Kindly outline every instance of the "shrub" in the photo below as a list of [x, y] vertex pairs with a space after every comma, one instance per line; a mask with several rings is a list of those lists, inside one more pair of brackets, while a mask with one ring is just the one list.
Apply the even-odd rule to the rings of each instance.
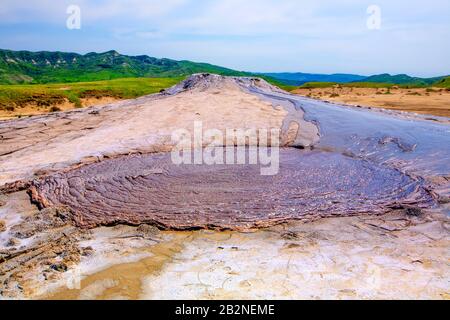
[[49, 110], [49, 112], [57, 112], [62, 111], [59, 107], [55, 106], [52, 106]]

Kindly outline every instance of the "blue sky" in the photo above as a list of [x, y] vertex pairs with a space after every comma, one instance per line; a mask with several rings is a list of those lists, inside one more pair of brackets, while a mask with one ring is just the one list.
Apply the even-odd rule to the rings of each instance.
[[[22, 0], [0, 0], [0, 48], [19, 50], [54, 50], [84, 53], [93, 51], [101, 52], [113, 49], [125, 54], [134, 55], [146, 54], [151, 56], [207, 62], [240, 70], [250, 71], [273, 72], [357, 73], [365, 75], [383, 73], [406, 73], [418, 76], [433, 76], [450, 74], [450, 0], [409, 1], [397, 0], [238, 0]], [[81, 8], [81, 30], [69, 30], [66, 26], [67, 15], [66, 10], [73, 3]], [[381, 30], [370, 30], [366, 24], [368, 17], [367, 8], [371, 5], [377, 5], [381, 10]]]

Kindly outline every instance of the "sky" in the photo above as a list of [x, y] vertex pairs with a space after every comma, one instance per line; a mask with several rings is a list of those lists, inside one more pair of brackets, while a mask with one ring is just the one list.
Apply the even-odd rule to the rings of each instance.
[[[404, 73], [416, 76], [429, 77], [450, 74], [450, 0], [369, 0], [144, 0], [0, 0], [0, 48], [16, 50], [77, 52], [82, 53], [116, 50], [122, 54], [151, 56], [210, 63], [242, 71], [267, 72], [350, 73], [365, 75], [385, 73], [397, 74]], [[66, 12], [70, 4], [80, 7], [80, 29], [69, 29], [66, 24], [71, 15]]]

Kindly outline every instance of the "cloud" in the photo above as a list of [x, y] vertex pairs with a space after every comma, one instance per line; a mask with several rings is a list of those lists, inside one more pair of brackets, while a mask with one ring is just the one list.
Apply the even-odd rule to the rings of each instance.
[[129, 40], [133, 40], [137, 38], [146, 40], [153, 39], [163, 39], [166, 35], [163, 33], [159, 31], [155, 30], [142, 30], [130, 28], [115, 28], [113, 31], [114, 38], [115, 38], [122, 41]]
[[162, 1], [158, 0], [129, 0], [125, 1], [117, 0], [93, 1], [85, 0], [79, 5], [82, 7], [86, 17], [92, 21], [118, 17], [122, 19], [126, 19], [137, 20], [162, 17], [167, 14], [176, 9], [187, 2], [187, 0], [166, 0]]
[[172, 29], [181, 29], [187, 32], [204, 35], [267, 35], [277, 33], [289, 34], [301, 32], [301, 29], [307, 28], [308, 30], [314, 24], [320, 23], [314, 13], [317, 7], [314, 1], [310, 1], [286, 0], [282, 1], [266, 0], [249, 0], [245, 1], [235, 0], [221, 1], [209, 2], [202, 7], [194, 17], [186, 17], [176, 22]]
[[88, 23], [101, 22], [108, 19], [111, 26], [115, 23], [117, 18], [132, 21], [151, 18], [157, 18], [166, 14], [186, 3], [187, 0], [118, 0], [62, 0], [58, 1], [50, 0], [2, 0], [2, 6], [0, 12], [0, 19], [1, 23], [10, 22], [20, 23], [43, 22], [51, 23], [57, 22], [67, 17], [66, 10], [69, 5], [78, 5], [81, 9], [83, 20]]

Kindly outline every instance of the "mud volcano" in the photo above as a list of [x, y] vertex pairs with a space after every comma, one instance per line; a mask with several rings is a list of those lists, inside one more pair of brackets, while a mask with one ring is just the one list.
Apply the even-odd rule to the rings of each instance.
[[362, 213], [379, 214], [406, 205], [426, 206], [433, 200], [417, 181], [393, 169], [376, 165], [335, 153], [289, 149], [281, 149], [280, 154], [280, 170], [277, 176], [261, 176], [258, 165], [173, 165], [169, 154], [126, 156], [108, 160], [45, 177], [32, 187], [32, 196], [42, 207], [57, 206], [69, 206], [75, 224], [85, 228], [122, 223], [136, 225], [144, 223], [154, 224], [161, 228], [178, 230], [199, 228], [240, 229], [268, 226], [291, 219], [312, 220], [323, 217], [352, 215]]

